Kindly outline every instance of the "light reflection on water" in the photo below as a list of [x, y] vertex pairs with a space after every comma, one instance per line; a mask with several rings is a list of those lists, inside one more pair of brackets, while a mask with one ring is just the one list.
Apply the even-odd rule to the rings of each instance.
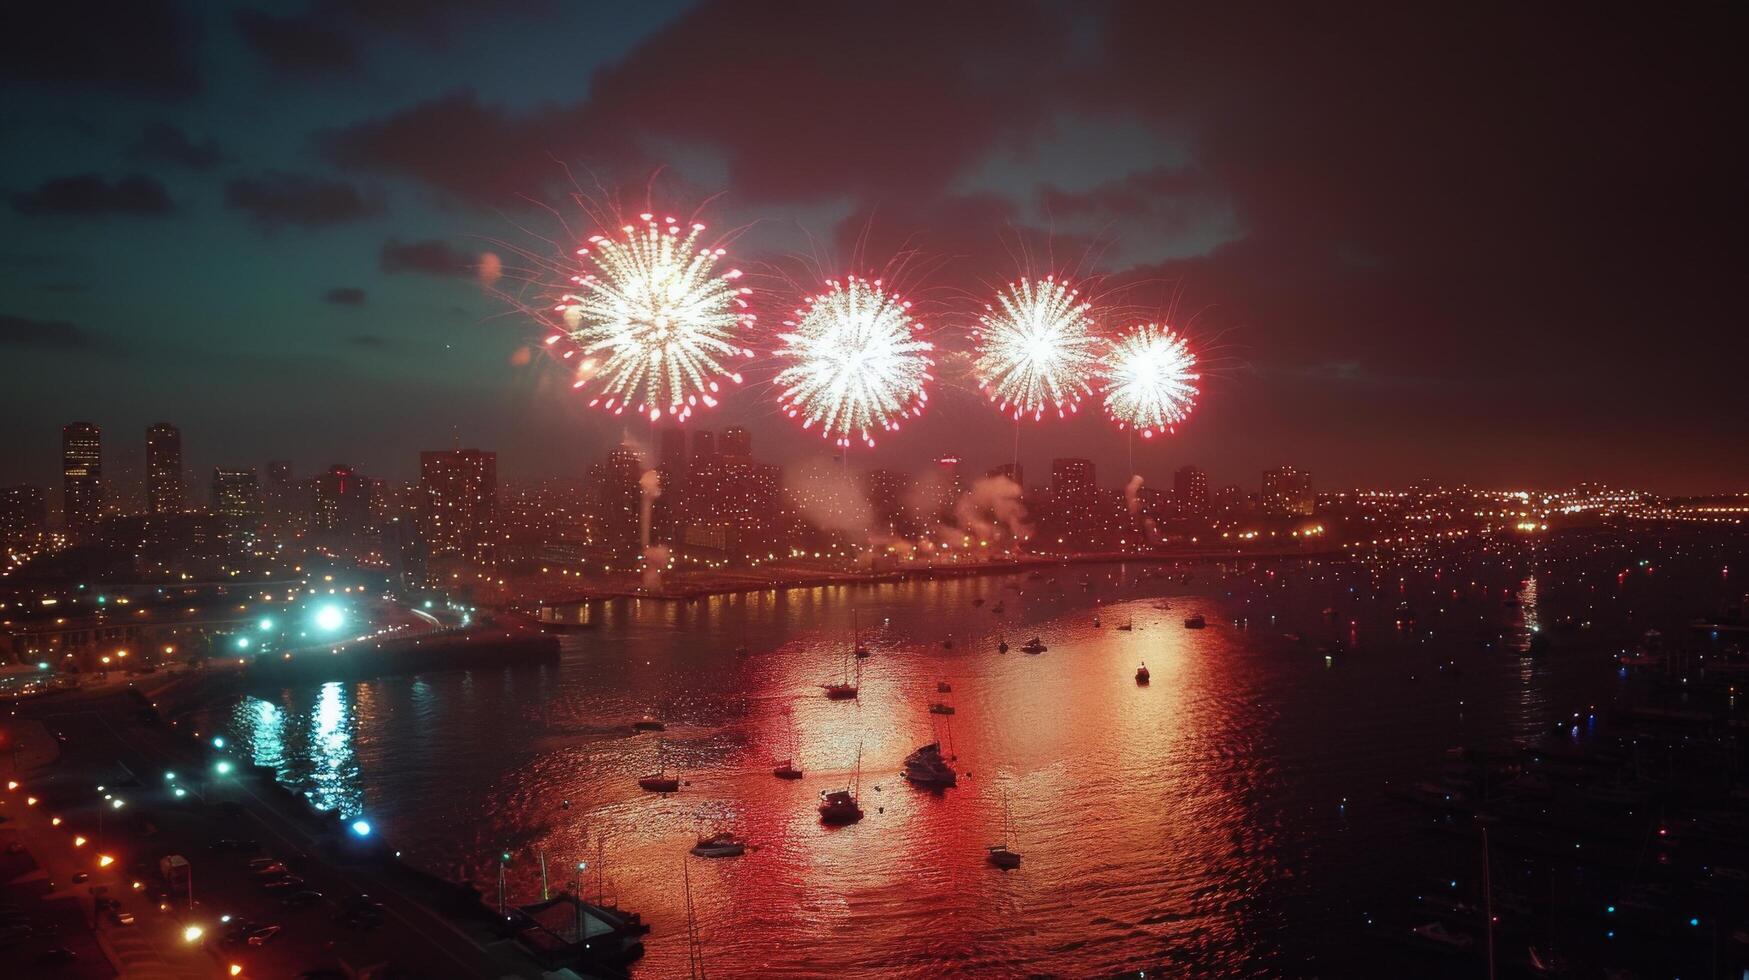
[[[521, 901], [538, 897], [538, 852], [563, 869], [587, 858], [591, 896], [600, 887], [654, 924], [641, 974], [685, 972], [680, 863], [689, 860], [709, 966], [725, 975], [1054, 971], [1075, 976], [1143, 966], [1209, 974], [1330, 973], [1383, 876], [1417, 874], [1418, 831], [1383, 794], [1455, 743], [1545, 729], [1595, 677], [1572, 656], [1533, 662], [1514, 653], [1479, 655], [1483, 640], [1518, 625], [1495, 598], [1522, 578], [1522, 566], [1465, 571], [1455, 592], [1429, 574], [1378, 584], [1361, 567], [1282, 566], [1280, 575], [1138, 579], [1133, 568], [1090, 566], [1057, 573], [1055, 583], [1015, 575], [716, 597], [694, 604], [621, 602], [591, 608], [597, 630], [566, 635], [560, 665], [444, 673], [288, 690], [241, 702], [227, 728], [319, 805], [364, 813], [412, 859], [442, 873], [491, 883], [498, 852], [513, 851], [512, 885]], [[944, 795], [915, 791], [895, 776], [906, 753], [938, 738], [965, 777]], [[819, 692], [849, 641], [854, 613], [871, 656], [859, 701], [829, 702]], [[849, 782], [860, 744], [865, 821], [846, 828], [822, 828], [813, 807], [819, 791]], [[685, 856], [697, 833], [726, 818], [756, 849], [741, 859], [708, 862]], [[1000, 838], [1002, 793], [1009, 796], [1022, 869], [1004, 874], [986, 865], [984, 846]], [[670, 797], [642, 794], [634, 780], [654, 768], [659, 737], [687, 786]], [[804, 780], [778, 781], [769, 769], [787, 750], [792, 718]], [[1362, 651], [1327, 668], [1320, 646], [1339, 637]], [[1404, 596], [1415, 596], [1421, 633], [1394, 626]], [[630, 722], [650, 714], [668, 721], [662, 736], [629, 734]], [[1020, 654], [1017, 643], [1036, 632], [1051, 646], [1041, 657]], [[1190, 612], [1206, 613], [1208, 630], [1181, 628]], [[933, 700], [953, 703], [952, 717], [927, 713]], [[1142, 659], [1153, 674], [1145, 688], [1132, 679]], [[1561, 590], [1544, 578], [1544, 605]], [[1017, 648], [997, 654], [998, 632]]]

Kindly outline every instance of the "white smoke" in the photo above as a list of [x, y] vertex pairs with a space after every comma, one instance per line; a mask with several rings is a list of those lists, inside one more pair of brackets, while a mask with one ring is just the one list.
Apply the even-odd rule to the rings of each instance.
[[1129, 512], [1132, 516], [1139, 512], [1141, 504], [1139, 497], [1139, 491], [1144, 481], [1142, 475], [1136, 474], [1131, 477], [1124, 487], [1124, 496]]
[[798, 510], [810, 523], [824, 530], [848, 533], [856, 538], [873, 537], [875, 520], [872, 508], [856, 478], [840, 465], [824, 458], [814, 458], [794, 467], [787, 467], [784, 474], [783, 489]]

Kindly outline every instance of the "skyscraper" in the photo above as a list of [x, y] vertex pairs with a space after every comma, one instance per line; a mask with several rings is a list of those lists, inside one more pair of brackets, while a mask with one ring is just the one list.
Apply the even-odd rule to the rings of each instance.
[[1206, 473], [1193, 465], [1187, 465], [1177, 470], [1174, 476], [1174, 501], [1182, 514], [1189, 516], [1199, 516], [1207, 513], [1209, 506], [1209, 487]]
[[160, 422], [148, 428], [146, 436], [147, 497], [148, 513], [155, 516], [181, 513], [185, 506], [181, 435], [179, 429], [168, 423]]
[[75, 422], [63, 427], [63, 520], [65, 532], [75, 541], [85, 541], [94, 536], [102, 513], [101, 431], [99, 425], [83, 422]]
[[1265, 512], [1278, 515], [1310, 515], [1314, 513], [1315, 505], [1310, 475], [1291, 466], [1283, 466], [1263, 472], [1261, 503]]
[[721, 455], [728, 456], [750, 458], [752, 454], [751, 447], [751, 433], [743, 427], [729, 427], [722, 430], [721, 447]]
[[357, 475], [351, 466], [336, 464], [313, 480], [311, 528], [318, 535], [334, 541], [353, 541], [374, 531], [373, 511], [376, 481]]
[[637, 452], [628, 446], [622, 445], [610, 450], [597, 487], [598, 510], [602, 531], [602, 541], [615, 557], [625, 561], [642, 555], [641, 517], [642, 489], [639, 482], [643, 469], [643, 463]]
[[497, 503], [496, 453], [472, 449], [421, 452], [421, 530], [433, 553], [459, 554], [476, 561], [489, 562], [494, 559]]
[[214, 467], [211, 486], [211, 506], [217, 518], [221, 537], [232, 551], [248, 550], [258, 541], [263, 516], [262, 498], [257, 472], [253, 467], [243, 468]]

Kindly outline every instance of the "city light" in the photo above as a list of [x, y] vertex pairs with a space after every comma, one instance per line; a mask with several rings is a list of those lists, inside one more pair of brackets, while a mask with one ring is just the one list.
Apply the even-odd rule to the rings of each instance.
[[212, 738], [211, 743], [215, 749], [224, 749], [226, 745], [225, 739], [221, 736], [216, 736]]
[[357, 819], [351, 825], [351, 829], [354, 834], [361, 838], [369, 836], [372, 831], [372, 827], [370, 823], [363, 819]]
[[263, 632], [269, 632], [273, 627], [273, 620], [270, 618], [264, 618], [259, 621], [258, 626], [259, 630]]
[[106, 854], [99, 856], [98, 865], [101, 868], [106, 868], [115, 862], [115, 859], [111, 856]]
[[82, 847], [87, 843], [87, 839], [81, 835], [76, 835], [74, 839], [74, 847]]
[[184, 941], [191, 944], [197, 942], [202, 936], [204, 931], [199, 925], [189, 925], [184, 928], [183, 933]]
[[220, 761], [215, 765], [215, 769], [218, 774], [223, 775], [229, 774], [232, 770], [232, 766], [230, 762], [226, 761]]
[[314, 617], [314, 623], [320, 629], [327, 632], [332, 632], [341, 629], [345, 622], [345, 613], [338, 605], [330, 603], [320, 606], [316, 611]]

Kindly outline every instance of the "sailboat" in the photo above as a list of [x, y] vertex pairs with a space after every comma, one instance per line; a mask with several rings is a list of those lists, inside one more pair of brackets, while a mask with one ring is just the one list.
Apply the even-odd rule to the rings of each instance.
[[859, 742], [856, 765], [850, 785], [843, 789], [822, 792], [818, 809], [822, 822], [829, 824], [846, 824], [858, 821], [865, 815], [859, 805], [860, 764], [863, 749]]
[[[852, 672], [850, 651], [847, 651], [841, 663], [841, 676], [840, 680], [822, 685], [828, 699], [841, 700], [857, 698], [860, 684], [861, 662], [858, 658]], [[853, 649], [861, 649], [854, 638], [853, 639]]]
[[990, 863], [1005, 870], [1017, 868], [1021, 862], [1021, 853], [1010, 849], [1009, 842], [1014, 838], [1012, 818], [1007, 792], [1002, 794], [1003, 812], [1003, 820], [1001, 841], [987, 846], [988, 858]]
[[786, 711], [786, 717], [789, 723], [788, 729], [789, 739], [789, 755], [780, 761], [773, 771], [774, 776], [781, 779], [794, 780], [802, 778], [803, 772], [795, 763], [797, 752], [797, 745], [793, 721], [793, 716]]
[[665, 761], [665, 742], [658, 742], [658, 764], [656, 773], [640, 778], [638, 782], [640, 788], [646, 791], [662, 793], [675, 792], [679, 787], [679, 780], [677, 775], [670, 775], [666, 772]]

